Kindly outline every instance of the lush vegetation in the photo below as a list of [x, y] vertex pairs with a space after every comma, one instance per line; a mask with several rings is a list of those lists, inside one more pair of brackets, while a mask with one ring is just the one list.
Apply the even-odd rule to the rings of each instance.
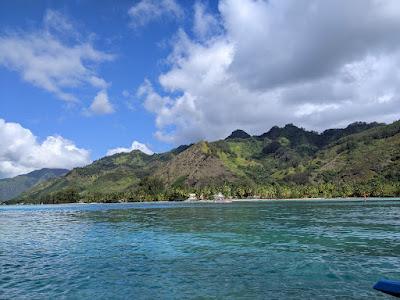
[[343, 197], [388, 197], [400, 195], [400, 121], [388, 125], [373, 123], [354, 123], [343, 129], [330, 129], [320, 134], [302, 129], [290, 124], [282, 128], [274, 127], [265, 134], [258, 136], [251, 136], [242, 131], [236, 131], [226, 139], [213, 142], [200, 142], [192, 145], [182, 146], [162, 154], [147, 155], [138, 151], [118, 154], [103, 158], [84, 168], [76, 168], [63, 177], [43, 182], [24, 194], [15, 201], [57, 203], [83, 201], [88, 202], [141, 201], [186, 199], [189, 193], [194, 193], [203, 198], [211, 198], [215, 193], [222, 192], [226, 197], [241, 198], [255, 197], [266, 198]]
[[138, 189], [129, 191], [108, 193], [88, 193], [83, 196], [76, 190], [70, 188], [46, 195], [28, 202], [31, 203], [46, 203], [55, 204], [80, 202], [82, 201], [91, 203], [98, 202], [103, 202], [107, 203], [116, 202], [161, 201], [168, 201], [183, 200], [187, 198], [190, 193], [195, 193], [202, 199], [212, 199], [215, 194], [221, 192], [227, 197], [240, 199], [251, 198], [274, 199], [325, 198], [374, 197], [392, 197], [400, 195], [400, 186], [399, 182], [384, 182], [374, 181], [363, 183], [356, 182], [339, 184], [325, 183], [309, 185], [283, 185], [279, 184], [271, 185], [249, 185], [231, 184], [227, 183], [221, 186], [191, 187], [167, 187], [155, 178], [145, 179], [143, 185]]

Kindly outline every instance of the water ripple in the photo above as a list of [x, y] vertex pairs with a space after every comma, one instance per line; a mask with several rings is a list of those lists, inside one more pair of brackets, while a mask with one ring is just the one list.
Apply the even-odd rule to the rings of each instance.
[[370, 287], [381, 277], [400, 278], [399, 264], [400, 250], [400, 203], [395, 201], [345, 202], [289, 202], [237, 203], [226, 205], [174, 203], [34, 206], [0, 207], [0, 299], [94, 299], [178, 299], [226, 298], [231, 299], [386, 299], [385, 295], [377, 293]]

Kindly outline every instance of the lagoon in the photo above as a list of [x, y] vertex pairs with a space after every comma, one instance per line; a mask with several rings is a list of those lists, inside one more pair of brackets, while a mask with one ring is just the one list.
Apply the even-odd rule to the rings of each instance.
[[0, 206], [0, 299], [134, 299], [191, 299], [195, 298], [258, 299], [391, 299], [371, 288], [379, 278], [400, 279], [400, 202], [392, 200], [344, 201], [296, 201], [237, 202], [224, 204], [204, 203], [155, 203]]

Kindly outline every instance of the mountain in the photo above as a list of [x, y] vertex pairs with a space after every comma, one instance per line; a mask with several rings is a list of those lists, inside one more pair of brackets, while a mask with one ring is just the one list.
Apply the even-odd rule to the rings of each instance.
[[51, 178], [59, 177], [64, 175], [69, 171], [65, 169], [51, 169], [45, 168], [40, 170], [36, 170], [27, 174], [17, 176], [12, 178], [0, 179], [0, 202], [9, 200], [18, 196], [22, 193], [26, 191], [31, 188], [38, 183], [45, 181]]
[[242, 130], [238, 129], [234, 131], [224, 140], [226, 140], [240, 138], [244, 139], [246, 138], [250, 138], [251, 136], [249, 134]]
[[102, 158], [83, 168], [75, 168], [64, 176], [43, 182], [20, 196], [18, 201], [35, 202], [41, 201], [53, 203], [83, 200], [88, 201], [147, 200], [163, 200], [185, 198], [190, 191], [210, 198], [213, 193], [220, 191], [227, 195], [238, 197], [257, 195], [264, 197], [317, 197], [340, 196], [392, 196], [400, 194], [400, 120], [388, 125], [376, 123], [354, 123], [343, 129], [332, 129], [319, 133], [303, 129], [291, 124], [281, 127], [274, 127], [264, 134], [257, 136], [251, 136], [240, 130], [235, 131], [226, 139], [213, 142], [202, 141], [195, 144], [181, 146], [166, 153], [147, 155], [137, 150], [129, 153], [121, 153]]
[[212, 153], [212, 146], [207, 142], [203, 141], [193, 145], [189, 148], [175, 156], [168, 161], [160, 165], [158, 169], [154, 172], [153, 176], [160, 179], [168, 185], [179, 185], [180, 182], [190, 186], [202, 186], [214, 184], [220, 184], [229, 181], [234, 181], [236, 178], [236, 174], [230, 170], [218, 156]]

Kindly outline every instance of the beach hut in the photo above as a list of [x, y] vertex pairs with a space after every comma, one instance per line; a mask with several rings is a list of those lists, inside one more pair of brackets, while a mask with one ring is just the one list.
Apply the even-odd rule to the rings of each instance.
[[197, 197], [195, 193], [190, 193], [188, 198], [187, 201], [194, 201], [198, 200]]
[[225, 199], [224, 195], [220, 192], [219, 193], [214, 195], [214, 200], [217, 201], [224, 201]]

